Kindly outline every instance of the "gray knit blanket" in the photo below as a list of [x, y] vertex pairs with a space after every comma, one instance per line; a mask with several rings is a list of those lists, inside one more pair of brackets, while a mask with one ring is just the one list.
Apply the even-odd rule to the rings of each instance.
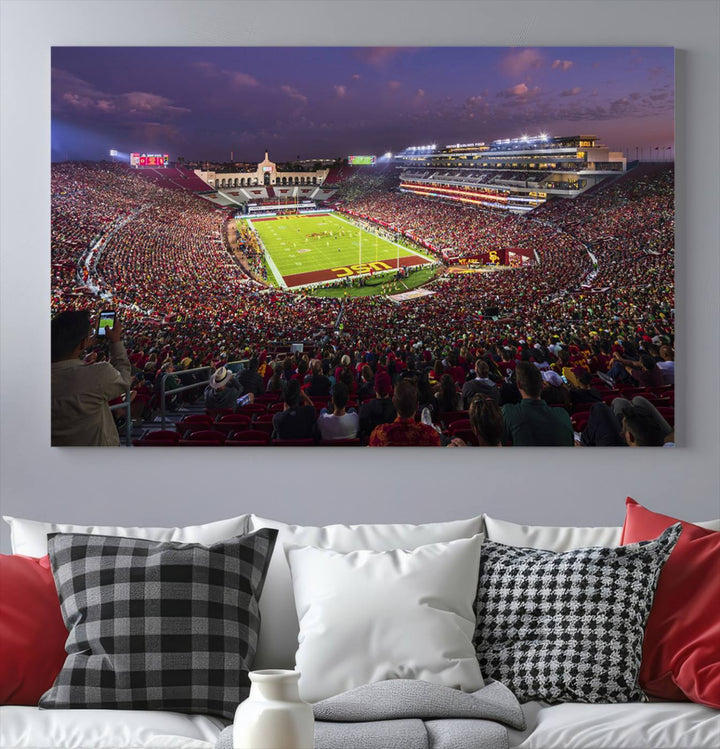
[[[491, 682], [475, 693], [467, 693], [422, 681], [398, 679], [379, 682], [359, 687], [317, 703], [313, 707], [315, 719], [315, 749], [508, 749], [507, 727], [524, 731], [525, 723], [521, 707], [514, 695], [500, 682]], [[232, 725], [219, 735], [215, 749], [232, 749]]]

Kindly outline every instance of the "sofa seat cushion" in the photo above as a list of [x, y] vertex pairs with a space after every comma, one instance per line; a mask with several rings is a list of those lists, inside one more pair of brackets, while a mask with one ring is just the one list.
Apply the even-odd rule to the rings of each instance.
[[[510, 749], [660, 749], [715, 749], [720, 731], [720, 711], [690, 703], [581, 704], [569, 703], [551, 706], [540, 702], [530, 702], [522, 705], [527, 724], [525, 731], [509, 730]], [[24, 706], [2, 706], [0, 710], [0, 748], [5, 749], [214, 749], [218, 735], [228, 722], [218, 718], [157, 711], [97, 710], [45, 710]]]
[[92, 709], [67, 709], [43, 710], [28, 706], [2, 706], [0, 710], [0, 748], [5, 749], [185, 749], [206, 749], [213, 746], [220, 732], [229, 722], [219, 718], [160, 711], [145, 711]]
[[551, 706], [541, 702], [529, 702], [522, 705], [526, 720], [526, 731], [509, 730], [509, 749], [622, 749], [710, 749], [717, 746], [720, 735], [720, 711], [690, 703], [662, 702], [610, 704], [597, 704], [565, 703]]

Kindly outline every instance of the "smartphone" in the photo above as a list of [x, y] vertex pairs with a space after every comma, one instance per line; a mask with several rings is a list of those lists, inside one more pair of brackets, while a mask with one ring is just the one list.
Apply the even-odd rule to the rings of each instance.
[[241, 396], [237, 399], [237, 404], [238, 406], [242, 406], [246, 405], [250, 403], [250, 396], [251, 395], [248, 394]]
[[115, 324], [116, 314], [115, 310], [101, 311], [98, 318], [97, 335], [99, 337], [104, 337], [106, 334], [106, 329], [108, 328], [112, 329]]

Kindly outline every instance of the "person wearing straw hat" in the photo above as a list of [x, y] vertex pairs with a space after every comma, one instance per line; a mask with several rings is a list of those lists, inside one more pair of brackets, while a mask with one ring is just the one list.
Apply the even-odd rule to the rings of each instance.
[[[226, 409], [235, 409], [237, 404], [237, 399], [242, 393], [242, 387], [229, 369], [224, 366], [220, 366], [210, 377], [209, 382], [204, 392], [205, 409], [215, 410]], [[251, 393], [250, 398], [251, 403], [253, 399]]]

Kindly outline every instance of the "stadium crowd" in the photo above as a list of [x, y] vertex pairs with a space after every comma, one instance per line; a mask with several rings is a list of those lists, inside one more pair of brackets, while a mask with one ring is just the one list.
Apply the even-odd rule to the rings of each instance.
[[[354, 363], [345, 379], [351, 400], [379, 374], [388, 376], [392, 387], [408, 376], [418, 384], [418, 413], [428, 407], [432, 422], [441, 414], [434, 392], [441, 392], [442, 374], [449, 368], [458, 398], [466, 382], [475, 379], [475, 360], [484, 360], [504, 404], [519, 398], [512, 374], [519, 361], [531, 361], [542, 371], [565, 363], [593, 374], [611, 372], [613, 351], [638, 364], [642, 353], [663, 362], [658, 345], [674, 343], [672, 173], [667, 169], [656, 174], [631, 174], [602, 190], [576, 200], [550, 202], [533, 213], [533, 218], [501, 215], [399, 193], [365, 192], [345, 207], [396, 232], [465, 253], [521, 246], [531, 248], [541, 263], [520, 268], [442, 276], [427, 287], [433, 294], [400, 304], [384, 297], [318, 298], [270, 289], [251, 279], [228, 253], [222, 234], [228, 215], [192, 193], [160, 189], [133, 172], [112, 165], [66, 163], [52, 166], [52, 310], [120, 308], [125, 328], [124, 338], [134, 373], [133, 388], [150, 409], [159, 379], [169, 366], [181, 373], [198, 366], [216, 368], [236, 360], [256, 357], [265, 387], [279, 365], [283, 384], [299, 377], [306, 386], [315, 360], [335, 381], [344, 356]], [[273, 342], [305, 341], [305, 356], [292, 356]], [[246, 254], [258, 261], [252, 235], [245, 234]], [[90, 356], [100, 360], [108, 357], [101, 344]], [[642, 382], [629, 368], [627, 384]], [[500, 310], [493, 320], [484, 313], [489, 307]], [[560, 351], [571, 358], [561, 363]]]

